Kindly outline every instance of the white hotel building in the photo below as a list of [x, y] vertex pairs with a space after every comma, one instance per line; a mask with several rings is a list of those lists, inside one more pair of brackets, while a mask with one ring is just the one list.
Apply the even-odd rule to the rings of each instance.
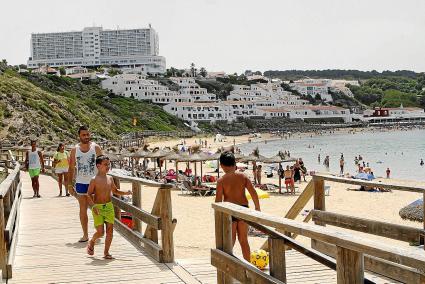
[[321, 99], [325, 101], [331, 102], [333, 100], [331, 95], [329, 93], [329, 89], [331, 81], [332, 80], [324, 79], [306, 79], [297, 81], [294, 82], [289, 84], [292, 89], [298, 91], [300, 94], [305, 95], [310, 95], [314, 98], [317, 94], [320, 95]]
[[114, 65], [126, 67], [139, 67], [146, 73], [164, 73], [166, 69], [165, 57], [159, 56], [159, 45], [158, 34], [150, 25], [149, 28], [142, 29], [112, 30], [105, 30], [101, 27], [86, 27], [81, 31], [49, 33], [37, 33], [31, 35], [31, 56], [27, 63], [29, 68], [35, 68], [46, 65], [53, 67], [70, 66], [83, 66], [88, 67], [106, 65]]

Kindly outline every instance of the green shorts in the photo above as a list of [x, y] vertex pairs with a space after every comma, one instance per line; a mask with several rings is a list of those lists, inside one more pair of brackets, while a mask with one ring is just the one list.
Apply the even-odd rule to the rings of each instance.
[[41, 169], [40, 168], [37, 168], [33, 169], [28, 169], [28, 171], [31, 179], [32, 178], [39, 176], [40, 174]]
[[[102, 225], [106, 222], [112, 224], [114, 224], [114, 219], [115, 217], [114, 212], [114, 208], [112, 202], [109, 202], [105, 204], [95, 204], [92, 209], [94, 224], [95, 227]], [[94, 208], [98, 208], [99, 212], [99, 215], [95, 214], [93, 210]]]

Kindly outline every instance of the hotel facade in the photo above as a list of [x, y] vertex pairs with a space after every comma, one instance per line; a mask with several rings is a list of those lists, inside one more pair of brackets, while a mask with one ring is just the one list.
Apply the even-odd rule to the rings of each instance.
[[105, 30], [101, 27], [86, 27], [82, 31], [49, 33], [37, 33], [31, 35], [31, 56], [27, 62], [28, 68], [36, 68], [46, 65], [53, 67], [70, 66], [79, 66], [92, 67], [106, 65], [116, 65], [122, 67], [140, 67], [144, 73], [164, 73], [166, 70], [166, 63], [165, 58], [159, 55], [159, 41], [157, 32], [150, 26], [147, 28], [142, 29], [112, 30]]

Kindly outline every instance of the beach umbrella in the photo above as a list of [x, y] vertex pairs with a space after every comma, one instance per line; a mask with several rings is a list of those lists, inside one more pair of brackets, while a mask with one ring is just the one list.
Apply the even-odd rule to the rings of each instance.
[[[159, 158], [163, 158], [170, 154], [170, 151], [161, 150], [157, 150], [157, 151], [151, 153], [145, 156], [145, 158], [154, 158], [158, 159]], [[162, 175], [162, 171], [161, 162], [159, 163], [160, 171], [160, 178]], [[166, 164], [166, 161], [165, 162]]]
[[282, 157], [278, 155], [275, 155], [275, 156], [268, 158], [263, 159], [263, 161], [261, 162], [266, 163], [278, 163], [282, 162]]
[[[268, 192], [264, 191], [259, 188], [255, 188], [255, 190], [257, 194], [259, 199], [263, 199], [271, 197], [270, 196]], [[252, 198], [249, 192], [247, 191], [249, 190], [245, 190], [245, 194], [248, 200], [252, 199]]]
[[405, 219], [413, 221], [423, 222], [424, 220], [424, 207], [423, 203], [424, 201], [423, 199], [419, 199], [400, 209], [399, 214], [402, 219]]
[[256, 156], [256, 155], [251, 154], [249, 155], [244, 157], [239, 160], [242, 162], [261, 162], [267, 158], [261, 155]]

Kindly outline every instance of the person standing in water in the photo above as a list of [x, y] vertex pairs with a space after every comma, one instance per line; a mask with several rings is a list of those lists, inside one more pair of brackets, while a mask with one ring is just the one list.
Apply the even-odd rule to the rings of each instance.
[[[87, 126], [81, 126], [78, 131], [79, 138], [80, 142], [71, 150], [70, 157], [70, 161], [68, 185], [69, 191], [78, 199], [80, 210], [79, 214], [81, 226], [83, 231], [83, 235], [79, 240], [79, 242], [88, 242], [88, 217], [87, 213], [88, 205], [87, 193], [91, 179], [97, 174], [96, 161], [96, 157], [102, 155], [102, 150], [98, 145], [90, 141], [90, 133]], [[75, 173], [75, 190], [71, 183], [74, 177], [74, 171]]]
[[39, 182], [39, 178], [40, 172], [44, 173], [45, 171], [43, 155], [41, 151], [37, 150], [37, 144], [36, 140], [31, 140], [31, 150], [27, 151], [26, 153], [25, 166], [26, 170], [28, 170], [31, 180], [34, 193], [33, 197], [35, 197], [40, 198], [39, 189], [40, 187]]

